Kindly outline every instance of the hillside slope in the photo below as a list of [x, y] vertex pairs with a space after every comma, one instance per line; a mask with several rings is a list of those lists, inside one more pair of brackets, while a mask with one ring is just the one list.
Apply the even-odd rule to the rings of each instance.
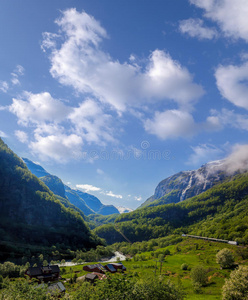
[[21, 159], [11, 151], [5, 143], [0, 139], [0, 217], [1, 239], [0, 253], [2, 258], [10, 250], [15, 253], [21, 252], [21, 248], [29, 245], [44, 246], [49, 247], [55, 244], [60, 244], [62, 249], [73, 248], [89, 248], [94, 247], [99, 243], [92, 234], [80, 214], [60, 203], [51, 191], [35, 176], [31, 173]]
[[44, 168], [37, 164], [26, 158], [22, 158], [31, 172], [42, 180], [54, 194], [67, 199], [75, 206], [83, 212], [87, 216], [91, 214], [98, 214], [107, 215], [119, 213], [118, 209], [112, 205], [105, 205], [96, 197], [90, 194], [82, 192], [78, 190], [72, 189], [64, 184], [60, 178], [54, 175], [49, 174]]
[[222, 182], [229, 177], [235, 175], [235, 173], [230, 174], [230, 173], [225, 172], [223, 166], [226, 162], [223, 160], [219, 160], [208, 163], [204, 165], [200, 168], [196, 170], [188, 171], [183, 171], [173, 175], [161, 181], [156, 187], [154, 195], [148, 198], [140, 207], [150, 206], [172, 203], [177, 203], [194, 196], [198, 195], [214, 186], [215, 185]]
[[[215, 186], [199, 195], [176, 204], [169, 204], [150, 207], [144, 207], [133, 212], [121, 215], [115, 220], [115, 225], [104, 225], [95, 229], [95, 233], [104, 238], [109, 242], [114, 242], [112, 237], [117, 235], [118, 230], [124, 234], [131, 242], [146, 240], [153, 238], [166, 236], [173, 233], [176, 234], [188, 233], [198, 235], [224, 239], [229, 240], [236, 240], [241, 243], [248, 243], [248, 173], [237, 175], [223, 183]], [[118, 241], [120, 241], [120, 235], [118, 235]]]

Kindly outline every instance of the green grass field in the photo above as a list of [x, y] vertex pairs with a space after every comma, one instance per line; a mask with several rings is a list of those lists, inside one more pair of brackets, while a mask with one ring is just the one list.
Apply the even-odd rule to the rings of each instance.
[[[248, 264], [248, 260], [241, 257], [240, 253], [248, 249], [241, 246], [236, 246], [220, 243], [206, 241], [189, 238], [186, 238], [178, 244], [161, 249], [156, 249], [151, 252], [144, 252], [129, 260], [123, 262], [127, 269], [126, 273], [136, 277], [140, 280], [153, 276], [162, 276], [165, 280], [169, 280], [174, 283], [182, 286], [186, 294], [186, 299], [210, 299], [221, 299], [221, 289], [225, 281], [225, 278], [229, 278], [229, 275], [232, 270], [222, 270], [216, 262], [216, 253], [223, 248], [229, 248], [234, 255], [236, 264]], [[190, 276], [191, 269], [198, 265], [202, 265], [207, 271], [208, 282], [206, 286], [201, 288], [200, 292], [196, 293], [193, 288]], [[80, 277], [88, 273], [83, 270], [83, 264], [71, 267], [65, 267], [62, 276], [66, 279], [73, 278], [74, 274]], [[166, 250], [167, 248], [170, 252], [170, 255], [167, 255], [162, 265], [154, 255], [157, 251]], [[77, 284], [71, 286], [68, 282], [67, 287], [68, 292], [75, 290]], [[185, 263], [188, 265], [188, 270], [181, 270], [181, 265]]]

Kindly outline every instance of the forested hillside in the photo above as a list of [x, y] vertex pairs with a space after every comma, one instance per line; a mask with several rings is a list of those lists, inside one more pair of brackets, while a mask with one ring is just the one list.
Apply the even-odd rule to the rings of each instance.
[[11, 151], [5, 143], [0, 138], [0, 223], [1, 231], [0, 258], [2, 259], [11, 252], [13, 256], [19, 255], [23, 255], [28, 249], [35, 252], [41, 247], [50, 247], [56, 244], [63, 250], [70, 248], [89, 248], [94, 247], [100, 242], [90, 231], [80, 214], [73, 209], [65, 207], [46, 186], [46, 185], [30, 172], [21, 159]]
[[116, 241], [125, 240], [117, 231], [122, 233], [132, 242], [146, 240], [153, 238], [165, 236], [174, 233], [189, 233], [199, 235], [231, 240], [236, 240], [241, 243], [248, 243], [248, 174], [237, 175], [227, 182], [220, 184], [197, 196], [176, 204], [170, 204], [151, 207], [146, 207], [133, 212], [120, 215], [116, 220], [114, 225], [104, 225], [94, 229], [98, 235], [107, 239], [109, 243], [113, 243], [113, 237], [117, 237]]

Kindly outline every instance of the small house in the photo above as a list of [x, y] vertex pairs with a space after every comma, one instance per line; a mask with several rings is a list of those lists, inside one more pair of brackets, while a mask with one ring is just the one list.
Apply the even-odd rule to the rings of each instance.
[[105, 267], [108, 271], [112, 273], [116, 273], [117, 271], [117, 269], [112, 265], [114, 264], [107, 264]]
[[93, 273], [89, 273], [85, 275], [85, 281], [87, 281], [91, 283], [93, 283], [97, 280], [102, 280], [107, 278], [105, 274], [94, 272]]
[[40, 282], [45, 282], [58, 280], [60, 276], [60, 269], [58, 265], [47, 265], [49, 266], [30, 267], [26, 270], [25, 274], [29, 276], [32, 279], [36, 279]]
[[86, 271], [91, 272], [95, 272], [104, 274], [106, 271], [106, 269], [104, 268], [102, 264], [95, 264], [91, 265], [87, 265], [83, 267], [83, 270]]
[[64, 294], [66, 290], [66, 289], [63, 284], [64, 283], [58, 282], [53, 284], [52, 284], [48, 286], [47, 291], [49, 293], [53, 295], [56, 294]]
[[97, 281], [98, 277], [97, 275], [92, 273], [88, 273], [87, 275], [86, 273], [85, 280], [85, 281], [89, 282], [93, 284], [95, 281], [96, 279]]
[[121, 263], [112, 263], [112, 266], [117, 270], [121, 270], [122, 272], [126, 271], [126, 267]]
[[63, 284], [64, 283], [58, 282], [57, 283], [53, 283], [53, 284], [48, 283], [48, 285], [43, 283], [36, 286], [35, 288], [45, 288], [47, 290], [47, 294], [55, 295], [55, 294], [59, 296], [60, 298], [61, 294], [64, 294], [66, 290], [66, 289]]

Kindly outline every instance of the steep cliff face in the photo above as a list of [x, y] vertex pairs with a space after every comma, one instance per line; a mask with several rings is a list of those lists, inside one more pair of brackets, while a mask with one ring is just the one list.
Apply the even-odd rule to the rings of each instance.
[[156, 188], [154, 195], [148, 198], [141, 206], [142, 207], [149, 205], [155, 205], [171, 203], [176, 203], [184, 200], [191, 197], [198, 195], [212, 187], [218, 183], [220, 183], [228, 177], [229, 177], [235, 174], [227, 174], [223, 169], [224, 160], [219, 160], [208, 163], [204, 165], [200, 168], [196, 170], [188, 171], [184, 171], [180, 172], [161, 181]]

